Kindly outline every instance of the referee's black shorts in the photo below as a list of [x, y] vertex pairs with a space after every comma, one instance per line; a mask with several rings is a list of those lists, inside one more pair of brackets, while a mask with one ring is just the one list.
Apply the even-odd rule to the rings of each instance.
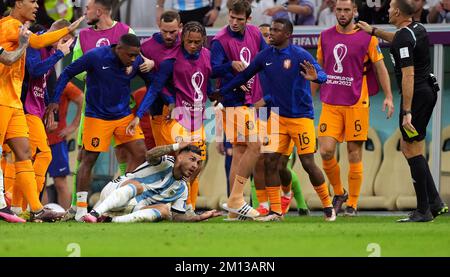
[[[412, 116], [412, 124], [415, 128], [419, 135], [412, 138], [409, 138], [402, 126], [403, 120], [403, 116], [400, 108], [399, 124], [403, 139], [408, 142], [421, 141], [425, 138], [427, 126], [429, 122], [433, 112], [433, 110], [437, 100], [437, 93], [433, 91], [430, 85], [426, 82], [419, 84], [414, 84], [414, 92], [412, 102], [411, 112]], [[402, 94], [400, 107], [404, 106], [403, 105], [403, 96]]]

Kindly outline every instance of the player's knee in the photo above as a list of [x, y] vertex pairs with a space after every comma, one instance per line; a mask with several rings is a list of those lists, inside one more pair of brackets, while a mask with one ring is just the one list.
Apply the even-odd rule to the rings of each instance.
[[333, 159], [334, 155], [334, 153], [333, 149], [332, 149], [325, 147], [320, 147], [320, 154], [323, 160], [329, 160]]
[[264, 165], [266, 169], [266, 171], [271, 172], [273, 172], [277, 170], [278, 166], [278, 160], [279, 160], [277, 155], [275, 154], [268, 154], [270, 155], [265, 155], [264, 161]]
[[313, 172], [316, 166], [313, 154], [307, 154], [305, 155], [301, 155], [300, 158], [301, 163], [303, 168], [308, 174]]
[[136, 195], [139, 195], [143, 193], [144, 189], [144, 188], [141, 183], [135, 180], [128, 180], [124, 182], [123, 181], [122, 188], [123, 186], [132, 185], [136, 190]]
[[162, 221], [163, 220], [166, 220], [170, 218], [170, 210], [168, 205], [163, 204], [159, 204], [152, 207], [152, 208], [156, 209], [160, 212]]

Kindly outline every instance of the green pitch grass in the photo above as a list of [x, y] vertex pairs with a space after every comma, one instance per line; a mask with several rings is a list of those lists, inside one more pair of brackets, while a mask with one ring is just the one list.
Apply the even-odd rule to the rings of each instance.
[[0, 256], [55, 256], [60, 257], [69, 256], [73, 251], [67, 249], [69, 244], [74, 243], [80, 245], [80, 256], [166, 256], [186, 257], [193, 256], [235, 256], [239, 257], [260, 256], [353, 256], [366, 257], [374, 251], [367, 248], [370, 243], [379, 244], [381, 256], [450, 256], [450, 217], [442, 216], [430, 223], [404, 224], [394, 223], [400, 217], [386, 216], [381, 217], [369, 216], [362, 216], [355, 218], [339, 217], [336, 222], [324, 222], [321, 216], [307, 217], [287, 216], [283, 222], [260, 223], [256, 222], [225, 222], [220, 218], [200, 223], [175, 223], [167, 222], [140, 224], [86, 224], [82, 223], [26, 224], [16, 225], [0, 222]]

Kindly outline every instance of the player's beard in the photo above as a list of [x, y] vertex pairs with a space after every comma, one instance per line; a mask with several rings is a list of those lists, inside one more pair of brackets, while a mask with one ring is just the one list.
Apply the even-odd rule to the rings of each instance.
[[101, 20], [98, 18], [94, 18], [96, 19], [93, 19], [89, 21], [87, 21], [87, 24], [91, 26], [93, 26], [97, 25], [97, 23]]
[[343, 28], [345, 28], [351, 23], [353, 19], [352, 18], [348, 20], [343, 24], [340, 23], [340, 20], [337, 20], [339, 25]]

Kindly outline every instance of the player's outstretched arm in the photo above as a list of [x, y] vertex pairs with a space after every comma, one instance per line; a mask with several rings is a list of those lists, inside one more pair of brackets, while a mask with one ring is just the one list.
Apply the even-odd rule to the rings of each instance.
[[181, 222], [197, 222], [206, 220], [210, 218], [216, 217], [222, 215], [222, 213], [216, 210], [210, 210], [198, 215], [191, 215], [179, 213], [173, 211], [172, 214], [172, 221]]
[[392, 42], [395, 35], [395, 32], [388, 32], [376, 27], [374, 27], [365, 22], [360, 20], [357, 24], [356, 22], [357, 27], [367, 32], [367, 33], [380, 38], [386, 41], [391, 42]]
[[381, 85], [383, 91], [385, 95], [385, 98], [383, 102], [383, 106], [382, 111], [385, 112], [387, 108], [387, 118], [390, 119], [394, 111], [393, 97], [390, 84], [390, 80], [388, 72], [383, 60], [378, 60], [380, 61], [375, 62], [374, 65], [377, 76], [378, 79]]

